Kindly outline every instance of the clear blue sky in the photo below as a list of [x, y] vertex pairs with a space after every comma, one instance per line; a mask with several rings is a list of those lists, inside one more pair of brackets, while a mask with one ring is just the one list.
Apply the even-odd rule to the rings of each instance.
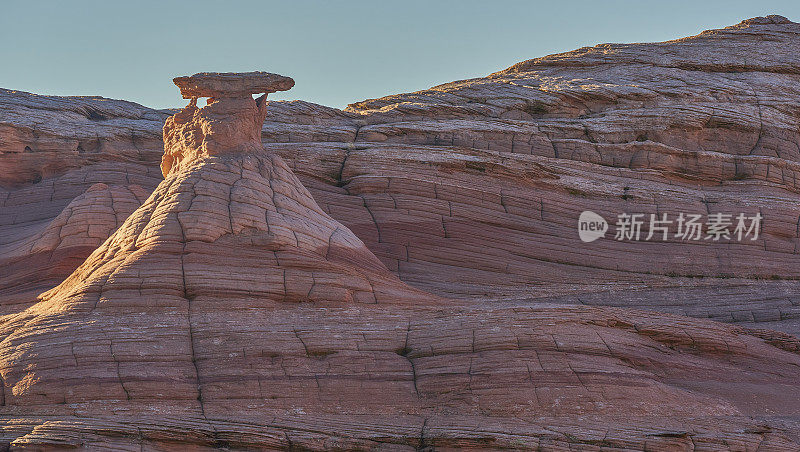
[[53, 95], [95, 95], [124, 99], [159, 108], [185, 105], [170, 78], [205, 71], [240, 71], [265, 70], [293, 77], [297, 84], [291, 91], [270, 96], [277, 99], [300, 99], [337, 107], [368, 98], [422, 89], [453, 80], [482, 76], [530, 58], [605, 42], [643, 42], [667, 40], [733, 24], [750, 17], [777, 14], [800, 21], [800, 2], [763, 0], [687, 1], [488, 1], [454, 0], [434, 1], [223, 1], [22, 1], [4, 1], [0, 13], [0, 87]]

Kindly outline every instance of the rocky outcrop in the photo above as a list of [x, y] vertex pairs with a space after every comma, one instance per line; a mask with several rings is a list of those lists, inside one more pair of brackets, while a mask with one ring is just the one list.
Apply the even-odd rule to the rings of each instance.
[[[772, 16], [666, 43], [597, 46], [523, 62], [489, 76], [354, 104], [344, 111], [303, 102], [254, 101], [250, 94], [288, 87], [290, 80], [271, 75], [204, 74], [176, 80], [187, 98], [211, 96], [210, 104], [199, 109], [194, 102], [168, 120], [162, 137], [161, 127], [170, 113], [100, 98], [60, 98], [0, 91], [0, 262], [1, 356], [3, 440], [19, 447], [167, 448], [176, 441], [201, 447], [261, 448], [486, 447], [561, 449], [797, 449], [797, 338], [791, 334], [800, 333], [800, 281], [796, 264], [799, 213], [797, 192], [800, 25]], [[586, 244], [577, 239], [577, 218], [583, 210], [595, 211], [613, 223], [619, 213], [760, 213], [764, 219], [758, 241], [616, 241], [611, 236]]]
[[[261, 140], [285, 159], [325, 211], [351, 229], [389, 268], [410, 284], [447, 297], [532, 300], [639, 307], [798, 332], [797, 281], [798, 209], [796, 199], [798, 96], [796, 80], [798, 25], [776, 15], [666, 43], [598, 46], [524, 62], [488, 77], [451, 83], [423, 91], [362, 102], [342, 111], [303, 102], [272, 102]], [[161, 157], [160, 121], [166, 114], [119, 101], [47, 97], [4, 91], [2, 163], [17, 180], [0, 195], [12, 201], [0, 217], [0, 229], [37, 232], [27, 221], [51, 221], [74, 198], [97, 182], [118, 185], [132, 183], [153, 190]], [[576, 220], [588, 208], [613, 222], [619, 213], [663, 214], [760, 213], [764, 218], [761, 237], [754, 242], [693, 243], [677, 240], [627, 243], [608, 239], [585, 245], [577, 240]], [[73, 156], [81, 137], [96, 136], [101, 144], [89, 162]], [[35, 168], [50, 168], [41, 176], [18, 162], [26, 145]], [[60, 180], [68, 180], [70, 191], [62, 192]], [[53, 199], [25, 205], [30, 199]]]
[[[266, 117], [266, 97], [268, 93], [290, 89], [295, 84], [291, 78], [264, 72], [253, 72], [243, 74], [227, 73], [223, 74], [209, 73], [196, 74], [190, 77], [178, 77], [174, 79], [184, 98], [192, 99], [189, 105], [177, 114], [167, 119], [164, 129], [165, 152], [161, 162], [162, 173], [165, 177], [184, 160], [193, 161], [204, 156], [256, 152], [261, 150], [261, 128]], [[196, 107], [198, 97], [209, 97], [208, 105], [200, 110]], [[254, 101], [250, 95], [265, 93]]]
[[[229, 115], [216, 114], [232, 104], [216, 98], [199, 110], [193, 102], [165, 123], [163, 136], [191, 138], [165, 141], [165, 155], [173, 156], [163, 182], [73, 273], [31, 307], [0, 318], [3, 438], [14, 448], [168, 448], [175, 443], [194, 448], [296, 448], [327, 449], [488, 447], [524, 449], [605, 448], [631, 449], [796, 447], [791, 420], [800, 414], [800, 394], [794, 382], [800, 358], [797, 339], [705, 320], [611, 308], [447, 300], [417, 290], [399, 280], [348, 228], [325, 213], [278, 154], [251, 144], [254, 114], [264, 103], [248, 97]], [[531, 180], [556, 180], [547, 167], [523, 165], [507, 170]], [[207, 146], [216, 134], [200, 139], [214, 113], [213, 127], [229, 133], [226, 147]], [[51, 244], [48, 226], [36, 244]], [[98, 186], [86, 192], [88, 198], [111, 188]]]
[[51, 289], [67, 276], [101, 243], [114, 231], [163, 178], [157, 164], [163, 153], [160, 128], [170, 113], [149, 109], [133, 103], [93, 97], [68, 98], [45, 96], [0, 89], [0, 269], [0, 312], [8, 312], [29, 306], [41, 292]]
[[[797, 89], [799, 25], [773, 16], [667, 43], [598, 46], [521, 63], [487, 77], [454, 82], [426, 90], [352, 104], [354, 143], [289, 143], [298, 139], [268, 134], [268, 138], [288, 142], [271, 146], [283, 155], [308, 153], [295, 168], [321, 204], [350, 228], [405, 281], [444, 296], [467, 298], [483, 295], [487, 300], [515, 299], [639, 307], [799, 332], [797, 298], [798, 202], [796, 180], [800, 94]], [[757, 241], [689, 242], [675, 238], [675, 223], [669, 241], [615, 241], [612, 237], [585, 245], [577, 239], [577, 219], [584, 210], [596, 211], [613, 224], [621, 213], [668, 215], [725, 213], [763, 216], [762, 232]], [[345, 165], [319, 164], [313, 170], [306, 164], [338, 152]]]
[[70, 272], [83, 261], [86, 255], [102, 244], [147, 197], [149, 193], [139, 185], [121, 186], [111, 186], [101, 183], [93, 184], [84, 194], [73, 199], [53, 221], [35, 223], [26, 228], [10, 228], [0, 255], [0, 262], [6, 262], [4, 273], [1, 280], [4, 290], [0, 304], [4, 313], [18, 311], [36, 302], [36, 298], [43, 288], [49, 288], [63, 280], [63, 272]]
[[171, 112], [154, 110], [129, 102], [93, 97], [74, 97], [40, 96], [22, 92], [0, 89], [0, 141], [2, 145], [0, 181], [0, 189], [10, 190], [50, 181], [73, 171], [99, 170], [98, 163], [114, 161], [113, 167], [102, 169], [121, 173], [141, 171], [141, 167], [159, 159], [162, 153], [160, 128]]

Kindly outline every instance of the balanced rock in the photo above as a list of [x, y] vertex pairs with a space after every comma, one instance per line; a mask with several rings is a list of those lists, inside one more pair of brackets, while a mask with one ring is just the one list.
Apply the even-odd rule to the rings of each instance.
[[[211, 156], [226, 153], [244, 153], [262, 150], [261, 135], [261, 128], [266, 116], [266, 93], [290, 89], [295, 82], [290, 78], [264, 72], [240, 73], [202, 73], [187, 77], [178, 77], [173, 80], [180, 89], [184, 97], [192, 99], [189, 105], [166, 121], [163, 130], [165, 150], [161, 165], [162, 172], [165, 176], [185, 158], [193, 160], [203, 156]], [[202, 109], [196, 108], [197, 97], [210, 97], [207, 105]], [[250, 95], [255, 93], [265, 93], [255, 100]]]
[[288, 77], [266, 72], [230, 73], [217, 73], [205, 72], [189, 76], [177, 77], [172, 80], [179, 88], [183, 97], [189, 99], [202, 97], [223, 98], [238, 98], [248, 95], [290, 90], [294, 85], [294, 80]]

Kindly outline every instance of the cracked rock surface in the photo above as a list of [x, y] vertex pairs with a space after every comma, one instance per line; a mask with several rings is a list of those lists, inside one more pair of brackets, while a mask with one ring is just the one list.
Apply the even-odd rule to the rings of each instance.
[[[800, 412], [797, 257], [799, 208], [797, 193], [800, 25], [772, 16], [666, 43], [597, 46], [523, 62], [489, 76], [354, 104], [343, 111], [300, 101], [267, 103], [240, 86], [199, 109], [194, 102], [176, 114], [101, 98], [59, 98], [0, 90], [0, 265], [1, 440], [17, 448], [169, 449], [177, 442], [197, 448], [423, 449], [468, 447], [561, 450], [789, 450], [799, 448]], [[620, 212], [762, 213], [763, 235], [754, 243], [619, 242], [609, 239], [583, 245], [576, 236], [577, 216], [590, 209], [610, 220]], [[202, 133], [211, 124], [224, 133]]]
[[270, 93], [288, 90], [294, 86], [294, 80], [288, 77], [266, 72], [251, 72], [247, 73], [199, 73], [191, 76], [177, 77], [172, 80], [179, 88], [183, 97], [189, 99], [202, 97], [221, 98], [238, 98], [253, 94]]

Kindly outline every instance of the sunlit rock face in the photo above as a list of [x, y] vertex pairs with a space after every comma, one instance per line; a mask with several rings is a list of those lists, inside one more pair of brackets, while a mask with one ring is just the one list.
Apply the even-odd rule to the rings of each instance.
[[170, 112], [153, 110], [130, 102], [91, 97], [70, 97], [42, 96], [0, 89], [0, 269], [0, 312], [9, 312], [31, 306], [38, 294], [53, 287], [62, 281], [137, 208], [163, 178], [157, 164], [164, 152], [160, 129]]
[[[161, 163], [162, 174], [166, 177], [172, 169], [185, 159], [192, 161], [199, 157], [252, 152], [262, 150], [261, 129], [266, 117], [266, 94], [290, 89], [295, 83], [291, 78], [264, 72], [247, 73], [202, 73], [187, 77], [178, 77], [173, 80], [181, 90], [183, 97], [192, 99], [189, 105], [166, 121], [163, 132], [165, 151]], [[201, 109], [196, 106], [198, 97], [209, 97], [207, 105]], [[250, 95], [265, 93], [255, 101]]]
[[[17, 138], [0, 142], [0, 163], [7, 168], [0, 219], [0, 283], [0, 373], [3, 390], [3, 440], [15, 447], [142, 448], [220, 448], [401, 449], [463, 447], [557, 450], [605, 448], [636, 450], [792, 450], [798, 448], [798, 340], [766, 328], [798, 331], [796, 144], [800, 93], [797, 89], [799, 26], [773, 15], [668, 43], [598, 46], [524, 62], [489, 76], [354, 104], [344, 111], [299, 101], [267, 103], [250, 95], [290, 88], [290, 79], [272, 74], [200, 74], [175, 81], [191, 105], [178, 112], [155, 111], [121, 101], [46, 97], [3, 91], [3, 133]], [[588, 209], [613, 222], [618, 213], [763, 213], [763, 234], [754, 243], [619, 242], [608, 236], [589, 244], [579, 241], [576, 221]], [[90, 135], [99, 139], [88, 155], [72, 145]], [[732, 325], [668, 314], [664, 311], [739, 324]], [[209, 105], [198, 109], [194, 98], [211, 97]]]

